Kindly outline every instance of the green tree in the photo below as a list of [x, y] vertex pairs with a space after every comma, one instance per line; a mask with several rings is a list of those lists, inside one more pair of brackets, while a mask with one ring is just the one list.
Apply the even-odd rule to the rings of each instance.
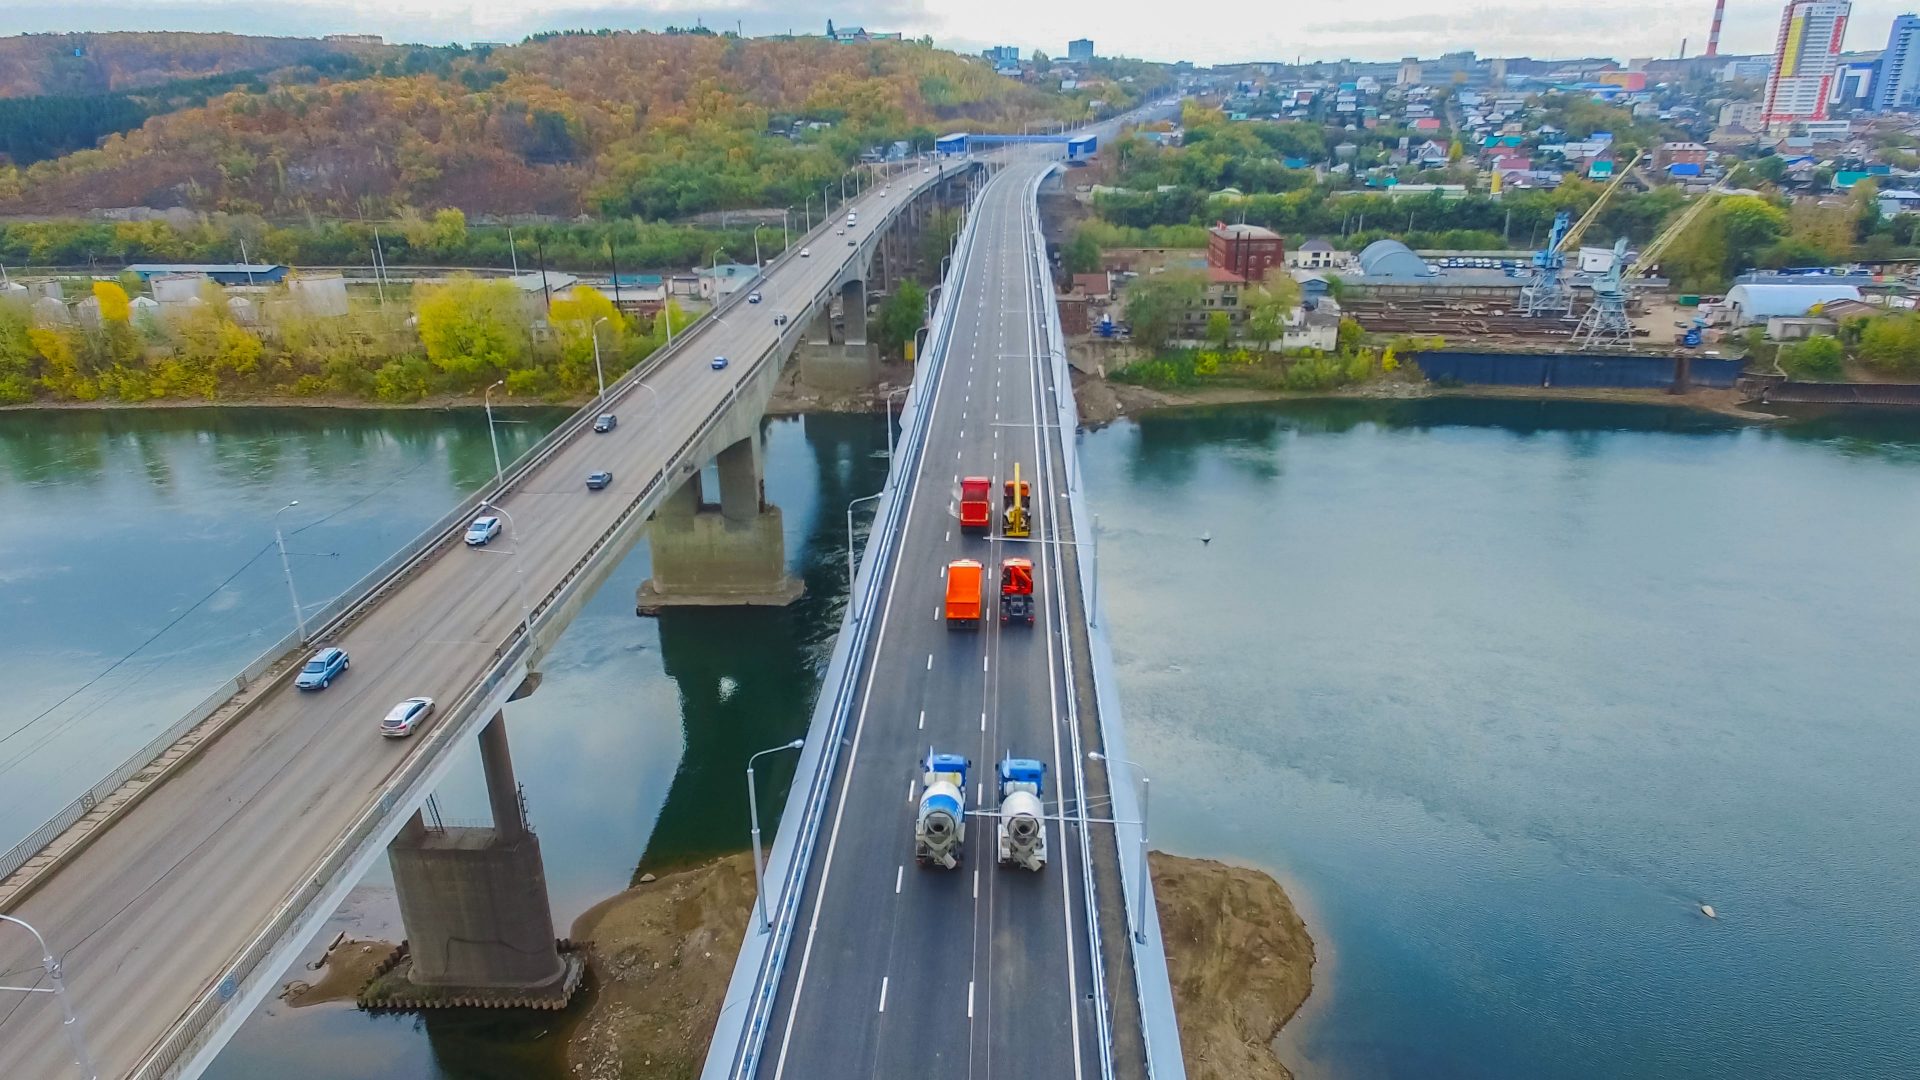
[[1062, 260], [1068, 274], [1097, 273], [1101, 268], [1101, 248], [1089, 230], [1078, 227], [1062, 252]]
[[1127, 288], [1125, 312], [1132, 329], [1132, 338], [1151, 354], [1161, 351], [1177, 332], [1187, 312], [1199, 305], [1205, 290], [1204, 279], [1193, 273], [1169, 272], [1135, 279]]
[[884, 354], [903, 356], [906, 344], [912, 341], [924, 321], [926, 294], [924, 289], [910, 281], [906, 281], [882, 303], [873, 320], [871, 331]]
[[1224, 350], [1232, 338], [1232, 320], [1226, 311], [1214, 311], [1207, 316], [1205, 333], [1207, 341], [1217, 350]]
[[1920, 373], [1920, 312], [1898, 312], [1872, 317], [1858, 331], [1857, 352], [1863, 362], [1879, 371], [1907, 375]]
[[1365, 336], [1365, 330], [1358, 321], [1350, 317], [1342, 317], [1337, 330], [1337, 348], [1340, 355], [1346, 357], [1360, 356]]
[[1803, 341], [1782, 346], [1779, 351], [1778, 361], [1780, 366], [1796, 377], [1806, 379], [1833, 379], [1842, 375], [1843, 349], [1837, 338], [1825, 335], [1816, 335]]
[[[1286, 324], [1291, 315], [1292, 304], [1276, 294], [1271, 287], [1251, 290], [1247, 298], [1247, 334], [1263, 353], [1270, 351], [1273, 343], [1283, 338]], [[1270, 276], [1269, 282], [1285, 276], [1276, 274]], [[1284, 278], [1291, 284], [1291, 277]]]
[[38, 365], [38, 356], [28, 332], [29, 320], [24, 306], [0, 300], [0, 403], [23, 403], [35, 397], [35, 377]]
[[528, 350], [527, 319], [522, 311], [519, 289], [506, 281], [484, 281], [460, 274], [444, 285], [423, 289], [416, 307], [419, 333], [429, 360], [445, 374], [456, 388], [471, 389], [483, 380], [524, 365]]

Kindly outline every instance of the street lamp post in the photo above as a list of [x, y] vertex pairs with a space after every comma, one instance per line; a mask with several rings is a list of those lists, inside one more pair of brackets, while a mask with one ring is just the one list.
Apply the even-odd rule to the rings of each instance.
[[763, 860], [757, 804], [757, 795], [754, 771], [754, 763], [758, 758], [767, 754], [803, 748], [804, 740], [796, 739], [789, 743], [757, 752], [750, 756], [746, 768], [746, 774], [749, 799], [757, 901], [760, 917], [760, 933], [766, 933], [772, 928], [766, 909]]
[[0, 921], [20, 926], [34, 937], [41, 953], [40, 963], [47, 980], [48, 986], [0, 986], [0, 990], [25, 993], [51, 993], [58, 1003], [62, 1014], [62, 1027], [73, 1054], [73, 1062], [82, 1080], [96, 1080], [97, 1075], [87, 1052], [79, 1018], [73, 1009], [66, 990], [62, 963], [53, 953], [42, 935], [29, 923], [10, 915], [0, 914]]
[[307, 639], [307, 635], [303, 612], [298, 598], [279, 520], [281, 515], [287, 510], [299, 505], [299, 500], [293, 500], [276, 512], [273, 518], [273, 523], [278, 551], [293, 608], [300, 640], [304, 644]]
[[790, 247], [790, 223], [791, 207], [788, 206], [783, 209], [783, 252]]
[[499, 380], [486, 388], [483, 394], [483, 402], [485, 407], [491, 445], [496, 468], [496, 490], [502, 481], [503, 471], [497, 441], [497, 437], [490, 402], [491, 390], [504, 385], [504, 380]]
[[609, 321], [608, 317], [603, 316], [596, 319], [589, 330], [592, 337], [598, 387], [598, 395], [600, 403], [604, 408], [606, 396], [600, 346], [598, 334], [598, 325]]
[[1127, 765], [1139, 776], [1141, 791], [1139, 857], [1139, 879], [1135, 894], [1137, 911], [1134, 921], [1133, 933], [1136, 942], [1144, 944], [1146, 940], [1145, 911], [1145, 899], [1149, 885], [1148, 848], [1148, 801], [1150, 780], [1139, 764], [1128, 759], [1111, 759], [1099, 751], [1088, 751], [1088, 758], [1109, 763], [1109, 782], [1111, 782], [1111, 762], [1117, 760]]
[[1092, 577], [1091, 603], [1089, 610], [1089, 624], [1098, 627], [1099, 597], [1098, 541], [1100, 533], [1099, 514], [1094, 514], [1092, 521], [1091, 565]]
[[895, 448], [892, 404], [895, 397], [899, 395], [909, 393], [913, 387], [909, 386], [897, 388], [889, 392], [886, 397], [886, 407], [888, 447], [889, 475], [892, 471]]
[[522, 637], [527, 638], [530, 634], [530, 607], [527, 603], [522, 576], [521, 548], [523, 540], [512, 515], [502, 507], [491, 503], [482, 503], [482, 509], [498, 513], [505, 517], [513, 534], [513, 547], [510, 553], [513, 557], [516, 595], [523, 612]]
[[764, 224], [756, 224], [753, 230], [753, 238], [755, 249], [755, 258], [756, 276], [758, 276], [759, 269], [762, 264], [761, 251], [758, 239], [758, 233], [760, 229], [765, 227]]
[[[853, 538], [853, 507], [860, 503], [879, 499], [885, 493], [883, 491], [871, 495], [860, 497], [850, 501], [847, 507], [847, 557], [849, 577], [849, 589], [851, 589], [856, 571]], [[852, 609], [857, 620], [860, 615], [857, 601]]]
[[[803, 206], [803, 211], [805, 219], [805, 231], [810, 232], [812, 228], [810, 204], [811, 204], [811, 195], [809, 191], [806, 197]], [[824, 212], [824, 198], [823, 200], [823, 214]]]

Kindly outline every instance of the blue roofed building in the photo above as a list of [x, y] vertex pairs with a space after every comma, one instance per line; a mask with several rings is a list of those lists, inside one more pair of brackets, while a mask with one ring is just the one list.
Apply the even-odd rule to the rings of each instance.
[[242, 285], [276, 284], [284, 280], [289, 271], [287, 266], [275, 264], [247, 264], [243, 263], [201, 264], [142, 263], [129, 265], [127, 271], [136, 274], [143, 282], [159, 276], [180, 275], [200, 275], [225, 286]]

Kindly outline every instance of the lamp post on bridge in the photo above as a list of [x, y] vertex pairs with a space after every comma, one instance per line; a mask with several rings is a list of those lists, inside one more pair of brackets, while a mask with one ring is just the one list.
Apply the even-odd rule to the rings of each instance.
[[307, 641], [307, 635], [303, 611], [299, 602], [279, 520], [281, 515], [287, 510], [299, 505], [299, 500], [292, 500], [273, 515], [273, 524], [277, 546], [295, 617], [300, 640], [303, 645]]
[[[853, 537], [853, 507], [860, 503], [879, 499], [885, 492], [884, 491], [853, 499], [847, 504], [847, 558], [849, 577], [848, 587], [850, 592], [856, 571]], [[852, 607], [855, 619], [858, 620], [860, 610], [857, 601]], [[891, 459], [888, 466], [891, 473], [892, 465]]]
[[772, 927], [766, 910], [763, 860], [757, 804], [757, 795], [753, 763], [761, 756], [782, 751], [802, 749], [805, 740], [795, 739], [789, 743], [759, 751], [750, 756], [746, 768], [746, 775], [749, 800], [757, 902], [760, 917], [759, 933], [767, 933]]
[[67, 994], [62, 963], [52, 952], [43, 936], [30, 924], [12, 915], [0, 914], [0, 922], [14, 924], [24, 929], [34, 937], [40, 952], [40, 964], [48, 986], [0, 986], [0, 990], [31, 994], [48, 993], [54, 996], [61, 1010], [63, 1031], [70, 1046], [74, 1064], [82, 1080], [96, 1080], [97, 1074], [86, 1049], [80, 1021], [72, 1006]]
[[491, 446], [496, 469], [496, 492], [502, 480], [503, 472], [497, 441], [497, 436], [490, 401], [490, 397], [492, 390], [504, 385], [504, 380], [499, 380], [487, 387], [483, 394], [483, 402], [485, 408]]
[[892, 404], [895, 397], [902, 394], [910, 393], [912, 387], [910, 385], [892, 390], [887, 394], [885, 403], [886, 413], [886, 428], [888, 440], [888, 446], [889, 476], [892, 472], [895, 447]]
[[1123, 758], [1113, 759], [1099, 751], [1088, 751], [1088, 758], [1109, 764], [1109, 784], [1112, 778], [1111, 763], [1116, 760], [1128, 765], [1139, 776], [1141, 793], [1139, 857], [1139, 882], [1136, 891], [1137, 914], [1134, 919], [1133, 935], [1136, 942], [1144, 944], [1146, 940], [1145, 915], [1145, 899], [1149, 885], [1148, 846], [1148, 800], [1150, 780], [1138, 763]]
[[604, 408], [606, 395], [598, 331], [598, 326], [609, 321], [608, 317], [603, 316], [596, 319], [590, 328], [590, 333], [592, 340], [598, 387], [598, 397], [600, 405]]
[[[804, 222], [804, 232], [810, 232], [812, 228], [810, 207], [811, 201], [811, 195], [810, 191], [807, 195], [803, 204]], [[824, 212], [824, 198], [823, 200], [823, 214]]]
[[512, 515], [502, 507], [489, 503], [482, 503], [482, 509], [497, 513], [505, 517], [513, 534], [513, 547], [510, 553], [513, 559], [516, 595], [523, 612], [522, 633], [523, 640], [530, 638], [530, 608], [526, 600], [522, 574], [521, 548], [523, 543], [523, 538]]

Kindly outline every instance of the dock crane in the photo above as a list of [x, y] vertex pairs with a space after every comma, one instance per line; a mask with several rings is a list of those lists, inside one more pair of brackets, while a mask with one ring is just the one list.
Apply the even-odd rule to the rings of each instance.
[[1571, 216], [1566, 210], [1557, 215], [1547, 246], [1532, 256], [1533, 277], [1521, 293], [1522, 314], [1532, 317], [1551, 315], [1563, 317], [1572, 312], [1573, 294], [1567, 280], [1564, 252], [1577, 246], [1583, 236], [1642, 157], [1643, 153], [1637, 151], [1625, 168], [1618, 170], [1596, 200], [1572, 226], [1565, 224]]
[[1623, 237], [1615, 245], [1613, 262], [1608, 273], [1593, 284], [1594, 300], [1575, 328], [1573, 340], [1583, 346], [1619, 344], [1631, 340], [1632, 328], [1627, 309], [1633, 287], [1644, 279], [1667, 249], [1698, 220], [1725, 189], [1716, 187], [1696, 198], [1645, 247], [1630, 265], [1625, 262], [1627, 240]]

